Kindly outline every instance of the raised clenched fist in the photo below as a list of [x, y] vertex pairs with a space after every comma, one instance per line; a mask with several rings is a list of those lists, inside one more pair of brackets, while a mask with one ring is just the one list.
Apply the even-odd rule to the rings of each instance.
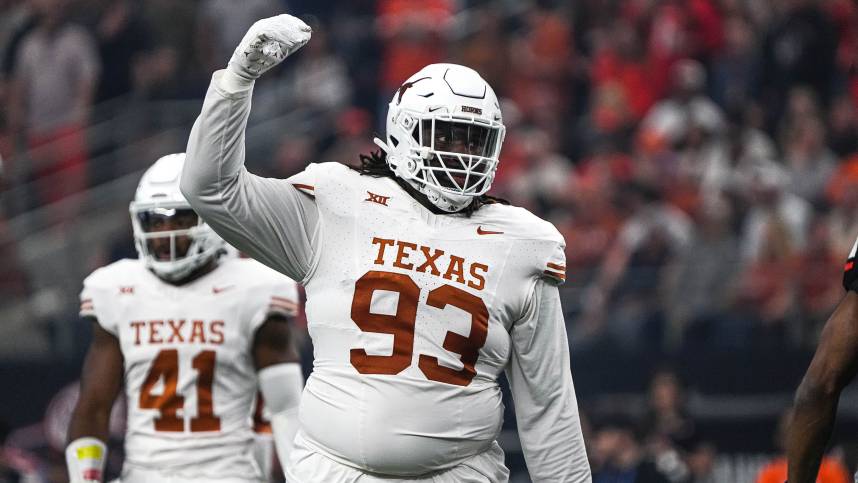
[[253, 24], [243, 38], [234, 52], [228, 64], [228, 68], [236, 74], [248, 80], [254, 80], [302, 47], [310, 40], [312, 29], [301, 20], [291, 15], [283, 14], [260, 20]]

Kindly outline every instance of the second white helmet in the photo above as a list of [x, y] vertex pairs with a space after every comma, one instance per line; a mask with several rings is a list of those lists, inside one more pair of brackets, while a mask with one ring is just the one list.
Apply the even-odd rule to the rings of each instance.
[[387, 162], [394, 173], [425, 195], [435, 205], [444, 211], [453, 212], [463, 209], [475, 198], [488, 192], [494, 178], [505, 133], [498, 99], [489, 84], [474, 70], [457, 64], [433, 64], [425, 67], [408, 79], [396, 92], [388, 107], [385, 142], [376, 138], [374, 142], [385, 151]]
[[133, 200], [129, 206], [136, 248], [145, 265], [159, 277], [169, 281], [178, 281], [188, 276], [194, 271], [225, 252], [226, 244], [193, 210], [179, 189], [179, 183], [185, 160], [185, 153], [166, 155], [158, 160], [144, 173], [139, 183]]

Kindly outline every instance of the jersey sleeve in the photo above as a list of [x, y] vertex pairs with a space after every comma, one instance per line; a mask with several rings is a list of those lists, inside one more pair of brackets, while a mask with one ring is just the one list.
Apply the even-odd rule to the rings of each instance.
[[118, 324], [116, 318], [112, 313], [111, 306], [111, 299], [108, 295], [108, 286], [105, 285], [104, 277], [98, 272], [96, 272], [83, 281], [83, 288], [80, 294], [80, 311], [79, 313], [82, 318], [94, 318], [100, 326], [113, 335], [118, 337]]
[[557, 481], [583, 483], [592, 481], [583, 438], [575, 391], [572, 378], [567, 335], [557, 287], [543, 279], [535, 284], [525, 315], [516, 322], [510, 332], [512, 344], [511, 356], [506, 371], [514, 404], [523, 452], [532, 480], [536, 482]]
[[298, 173], [287, 179], [293, 188], [299, 191], [310, 198], [315, 199], [315, 188], [319, 181], [319, 169], [317, 164], [310, 164], [304, 171]]
[[251, 105], [252, 85], [242, 86], [230, 83], [226, 71], [219, 71], [214, 74], [201, 111], [189, 137], [186, 159], [181, 182], [182, 191], [195, 211], [225, 240], [243, 252], [270, 267], [296, 280], [303, 280], [310, 270], [318, 234], [318, 211], [311, 190], [303, 189], [300, 185], [312, 186], [312, 173], [300, 178], [301, 182], [261, 177], [249, 173], [245, 167], [245, 131]]
[[565, 245], [565, 241], [561, 235], [557, 232], [556, 237], [552, 237], [551, 243], [549, 245], [548, 253], [543, 262], [541, 269], [542, 278], [556, 285], [564, 283], [566, 279], [566, 268]]

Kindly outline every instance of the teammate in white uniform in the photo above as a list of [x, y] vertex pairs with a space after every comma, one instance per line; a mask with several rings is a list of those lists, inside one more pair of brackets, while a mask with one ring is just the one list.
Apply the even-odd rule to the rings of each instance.
[[[125, 259], [99, 269], [86, 278], [81, 296], [81, 316], [93, 319], [94, 337], [83, 369], [81, 393], [70, 428], [67, 458], [71, 482], [102, 481], [110, 407], [123, 384], [128, 405], [122, 482], [244, 482], [267, 481], [254, 456], [253, 417], [258, 383], [270, 407], [293, 414], [291, 441], [297, 422], [297, 407], [302, 381], [296, 353], [290, 346], [289, 320], [297, 310], [297, 291], [295, 282], [253, 260], [224, 256], [227, 246], [192, 210], [177, 188], [185, 156], [180, 154], [162, 157], [144, 174], [130, 207], [139, 259]], [[284, 409], [284, 397], [293, 403]]]
[[226, 240], [260, 261], [306, 285], [308, 326], [314, 346], [314, 368], [301, 399], [299, 431], [286, 474], [289, 482], [418, 481], [453, 482], [500, 482], [509, 479], [502, 451], [495, 440], [502, 426], [502, 400], [497, 378], [505, 370], [513, 394], [522, 446], [534, 482], [591, 482], [573, 386], [564, 320], [557, 287], [565, 278], [564, 239], [552, 225], [526, 211], [485, 196], [493, 178], [504, 133], [499, 104], [490, 86], [473, 70], [453, 64], [430, 65], [411, 77], [395, 94], [388, 111], [387, 141], [375, 140], [384, 152], [362, 157], [362, 167], [353, 169], [337, 163], [314, 164], [290, 179], [264, 179], [244, 169], [244, 137], [254, 79], [309, 41], [310, 29], [297, 18], [284, 15], [256, 22], [242, 41], [225, 70], [216, 72], [188, 144], [188, 163], [180, 186], [197, 212]]

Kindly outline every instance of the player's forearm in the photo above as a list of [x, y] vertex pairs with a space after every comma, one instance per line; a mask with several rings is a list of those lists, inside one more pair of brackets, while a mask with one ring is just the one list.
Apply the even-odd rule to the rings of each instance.
[[244, 144], [245, 130], [251, 106], [252, 82], [240, 82], [227, 69], [215, 73], [205, 99], [201, 113], [195, 123], [189, 138], [185, 163], [181, 184], [182, 191], [194, 207], [218, 202], [220, 197], [242, 170], [245, 150]]
[[558, 288], [541, 280], [535, 288], [531, 313], [517, 323], [512, 333], [514, 352], [506, 371], [515, 405], [520, 438], [532, 481], [537, 482], [590, 483], [591, 475], [582, 433], [578, 408], [570, 367], [569, 349]]
[[313, 233], [316, 227], [306, 226], [310, 220], [305, 217], [300, 194], [286, 181], [256, 176], [248, 172], [243, 166], [245, 154], [245, 130], [250, 109], [252, 82], [240, 79], [228, 70], [215, 73], [201, 112], [190, 135], [180, 188], [193, 209], [223, 238], [234, 247], [267, 265], [300, 281], [306, 273], [306, 268], [311, 258], [306, 233]]
[[73, 412], [71, 421], [68, 430], [67, 441], [70, 442], [83, 437], [92, 437], [106, 442], [109, 438], [109, 423], [111, 407], [104, 408], [86, 404], [79, 403]]
[[806, 379], [802, 383], [797, 392], [793, 417], [789, 430], [787, 440], [787, 454], [789, 463], [788, 478], [789, 483], [811, 483], [815, 482], [821, 459], [833, 428], [839, 396], [839, 391], [826, 391], [820, 386]]
[[66, 464], [70, 483], [95, 483], [103, 481], [107, 450], [107, 443], [109, 436], [109, 426], [110, 408], [100, 404], [90, 404], [85, 401], [83, 403], [79, 402], [73, 413], [72, 420], [69, 428], [65, 453]]
[[[543, 384], [533, 383], [524, 392], [521, 378], [517, 376], [513, 394], [521, 443], [532, 481], [536, 483], [549, 482], [578, 483], [590, 483], [591, 474], [583, 437], [576, 397], [570, 375], [561, 375], [559, 380]], [[559, 364], [569, 360], [561, 357], [555, 361]]]
[[[590, 468], [583, 439], [577, 408], [558, 402], [552, 406], [537, 409], [534, 415], [526, 416], [519, 415], [517, 419], [521, 441], [532, 481], [536, 483], [549, 482], [578, 483], [588, 483], [592, 481]], [[517, 415], [519, 409], [517, 404]]]
[[252, 82], [246, 82], [243, 90], [240, 85], [225, 81], [224, 77], [235, 77], [225, 69], [214, 74], [200, 114], [194, 125], [189, 138], [180, 189], [194, 210], [222, 237], [235, 247], [247, 253], [256, 254], [259, 250], [258, 239], [252, 231], [259, 222], [253, 215], [261, 215], [262, 204], [246, 191], [250, 176], [243, 166], [245, 158], [245, 131], [251, 105]]
[[[93, 316], [91, 323], [93, 331], [93, 339], [83, 364], [79, 397], [74, 410], [67, 437], [69, 442], [84, 437], [91, 437], [107, 441], [109, 434], [109, 420], [113, 404], [121, 389], [123, 376], [123, 358], [118, 339], [101, 327], [97, 319]], [[91, 296], [91, 292], [84, 290], [85, 296]]]

